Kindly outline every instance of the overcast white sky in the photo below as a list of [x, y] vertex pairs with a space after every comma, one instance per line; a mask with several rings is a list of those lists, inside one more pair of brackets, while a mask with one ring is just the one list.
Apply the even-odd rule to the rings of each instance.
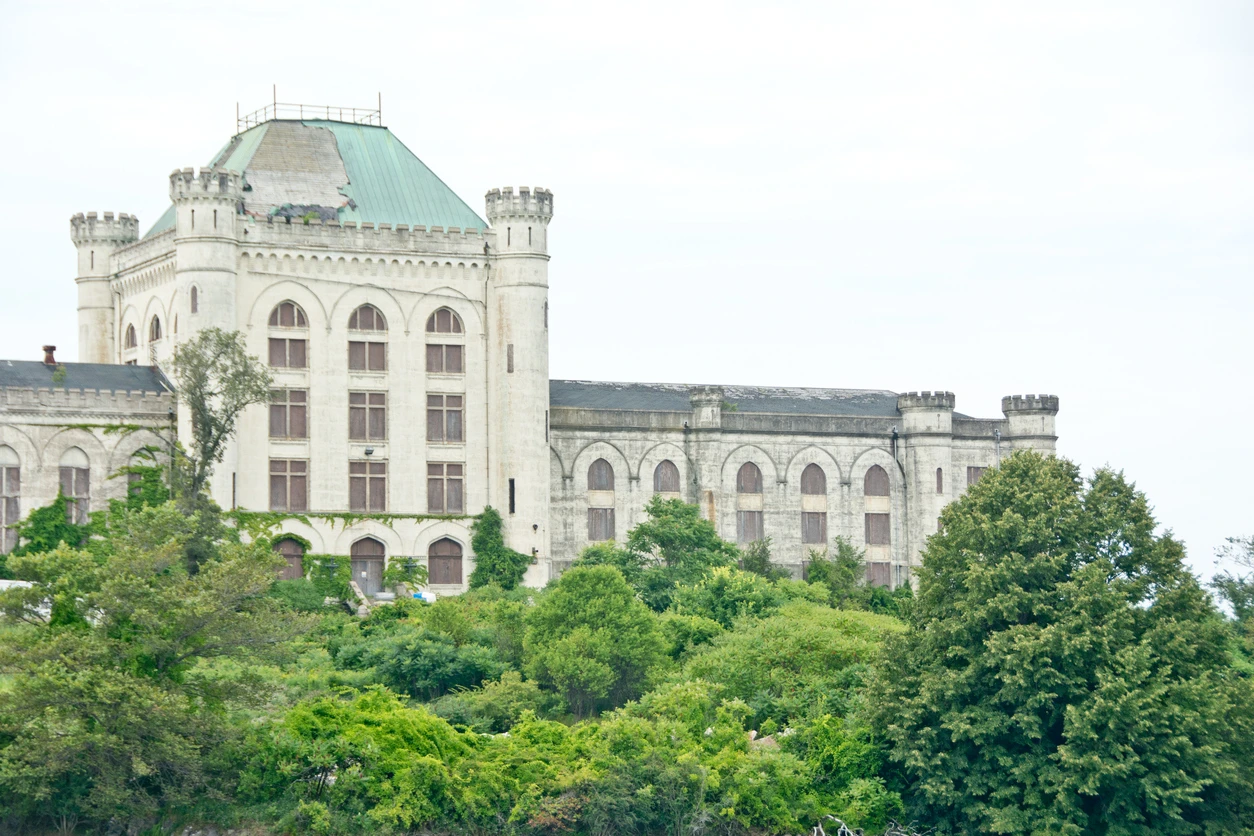
[[205, 164], [233, 133], [236, 101], [247, 111], [268, 103], [275, 82], [281, 101], [370, 106], [381, 90], [385, 123], [479, 212], [488, 187], [537, 184], [555, 191], [556, 218], [550, 231], [553, 377], [955, 391], [960, 412], [996, 417], [1006, 393], [1060, 394], [1059, 450], [1088, 469], [1106, 463], [1122, 469], [1148, 493], [1161, 522], [1186, 540], [1194, 569], [1208, 576], [1224, 537], [1254, 533], [1254, 382], [1250, 379], [1254, 265], [1254, 2], [1028, 2], [594, 3], [179, 2], [25, 3], [0, 0], [0, 62], [7, 217], [0, 229], [0, 357], [37, 359], [45, 341], [76, 358], [75, 265], [67, 218], [78, 210], [138, 213], [145, 230], [165, 208], [170, 170]]

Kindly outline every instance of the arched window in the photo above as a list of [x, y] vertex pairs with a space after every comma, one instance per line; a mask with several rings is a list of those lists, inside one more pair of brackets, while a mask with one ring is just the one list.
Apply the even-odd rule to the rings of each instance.
[[873, 465], [864, 476], [865, 532], [867, 570], [867, 582], [873, 585], [887, 586], [891, 584], [890, 571], [890, 533], [891, 529], [890, 506], [890, 486], [888, 474], [880, 465]]
[[599, 458], [590, 465], [588, 473], [588, 489], [594, 491], [614, 491], [614, 474], [611, 466], [605, 459]]
[[21, 489], [20, 460], [15, 450], [7, 445], [0, 445], [0, 523], [3, 527], [0, 531], [0, 553], [7, 553], [17, 546], [17, 532], [10, 527], [21, 519], [20, 498]]
[[462, 322], [458, 315], [447, 308], [441, 308], [430, 315], [426, 324], [426, 333], [446, 333], [459, 334], [464, 333]]
[[304, 546], [296, 540], [289, 537], [276, 541], [273, 545], [273, 550], [285, 558], [287, 564], [279, 570], [279, 580], [297, 580], [304, 577], [303, 564], [302, 560], [304, 553]]
[[812, 545], [825, 545], [827, 541], [827, 490], [825, 473], [818, 464], [811, 463], [803, 469], [801, 476], [802, 511], [801, 515], [802, 531], [802, 543]]
[[350, 548], [351, 564], [351, 579], [356, 582], [364, 594], [372, 597], [382, 590], [382, 580], [386, 550], [383, 543], [371, 537], [367, 537], [353, 543]]
[[943, 486], [943, 469], [939, 467], [936, 470], [936, 494], [943, 494], [944, 491]]
[[90, 499], [90, 464], [87, 454], [78, 447], [71, 447], [62, 454], [59, 463], [60, 491], [68, 500], [66, 508], [67, 521], [76, 524], [87, 524]]
[[161, 323], [158, 317], [154, 315], [151, 319], [148, 331], [148, 342], [155, 342], [162, 339], [162, 328]]
[[588, 539], [592, 541], [603, 541], [615, 539], [615, 517], [614, 474], [611, 465], [604, 459], [597, 459], [590, 466], [588, 472]]
[[284, 301], [275, 306], [270, 315], [268, 324], [271, 329], [280, 329], [279, 334], [272, 331], [269, 337], [269, 366], [276, 368], [290, 368], [303, 369], [308, 367], [308, 339], [306, 335], [288, 335], [285, 331], [308, 331], [308, 321], [304, 311], [292, 301]]
[[348, 326], [349, 330], [387, 332], [387, 327], [385, 319], [380, 311], [372, 305], [366, 304], [354, 310], [350, 316]]
[[460, 585], [463, 581], [463, 550], [461, 545], [448, 538], [442, 538], [432, 543], [428, 550], [428, 584], [433, 585]]
[[177, 337], [178, 331], [178, 316], [176, 313], [173, 318], [172, 327], [172, 334]]
[[189, 291], [189, 305], [190, 313], [194, 314], [198, 313], [199, 303], [199, 295], [198, 288], [193, 285]]
[[677, 467], [671, 460], [664, 460], [656, 466], [654, 473], [654, 493], [669, 494], [678, 494], [680, 490], [680, 475]]
[[137, 334], [134, 325], [128, 325], [125, 331], [124, 341], [123, 345], [125, 349], [133, 349], [137, 347]]
[[737, 500], [737, 540], [741, 543], [750, 543], [762, 540], [764, 536], [763, 525], [763, 482], [761, 470], [751, 462], [745, 462], [739, 470], [736, 477]]

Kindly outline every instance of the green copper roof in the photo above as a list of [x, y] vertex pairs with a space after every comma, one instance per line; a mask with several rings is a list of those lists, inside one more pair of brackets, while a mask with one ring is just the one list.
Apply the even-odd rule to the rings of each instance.
[[[321, 120], [267, 122], [238, 135], [217, 153], [209, 165], [243, 172], [246, 185], [244, 197], [245, 214], [258, 219], [296, 206], [301, 214], [312, 209], [326, 218], [338, 218], [341, 222], [405, 224], [431, 227], [486, 228], [488, 224], [385, 127]], [[144, 237], [157, 234], [174, 226], [174, 212], [171, 206]]]

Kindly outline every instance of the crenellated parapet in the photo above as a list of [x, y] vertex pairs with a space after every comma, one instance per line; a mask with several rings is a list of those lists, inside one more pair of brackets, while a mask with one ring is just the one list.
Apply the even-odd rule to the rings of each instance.
[[162, 425], [168, 421], [169, 410], [175, 404], [172, 392], [81, 389], [0, 387], [0, 412], [35, 414], [41, 413], [50, 414], [88, 415], [115, 418], [119, 424], [155, 422]]
[[169, 180], [170, 185], [169, 192], [171, 200], [177, 203], [185, 201], [228, 201], [232, 203], [243, 198], [243, 182], [241, 174], [236, 171], [217, 168], [203, 168], [198, 171], [190, 167], [172, 171]]
[[551, 191], [538, 187], [533, 189], [521, 186], [516, 194], [512, 186], [488, 191], [485, 197], [487, 219], [495, 226], [498, 220], [510, 219], [531, 220], [546, 223], [553, 217], [553, 195]]
[[466, 228], [378, 223], [363, 223], [313, 219], [306, 223], [300, 220], [286, 222], [280, 218], [269, 217], [242, 224], [241, 243], [300, 248], [313, 248], [349, 252], [374, 252], [378, 251], [453, 254], [461, 256], [483, 255], [485, 236], [491, 234], [490, 230]]
[[139, 222], [137, 217], [126, 213], [103, 212], [103, 216], [98, 216], [96, 212], [74, 214], [70, 220], [72, 241], [77, 245], [100, 242], [120, 246], [137, 241], [139, 237]]
[[1003, 413], [1009, 417], [1012, 413], [1019, 413], [1028, 412], [1055, 415], [1059, 410], [1059, 397], [1054, 395], [1032, 395], [1015, 395], [1003, 397], [1001, 403]]
[[916, 410], [945, 410], [952, 411], [955, 407], [956, 401], [954, 393], [942, 391], [924, 391], [920, 392], [901, 393], [897, 400], [898, 411], [905, 412]]

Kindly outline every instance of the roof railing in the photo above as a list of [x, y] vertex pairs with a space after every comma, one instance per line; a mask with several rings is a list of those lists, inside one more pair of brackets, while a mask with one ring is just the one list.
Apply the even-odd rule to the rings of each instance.
[[241, 116], [237, 105], [237, 133], [241, 133], [251, 128], [269, 121], [281, 119], [303, 120], [308, 119], [320, 119], [367, 125], [382, 126], [381, 109], [381, 93], [375, 109], [294, 103], [278, 103], [276, 94], [274, 101], [260, 109]]

